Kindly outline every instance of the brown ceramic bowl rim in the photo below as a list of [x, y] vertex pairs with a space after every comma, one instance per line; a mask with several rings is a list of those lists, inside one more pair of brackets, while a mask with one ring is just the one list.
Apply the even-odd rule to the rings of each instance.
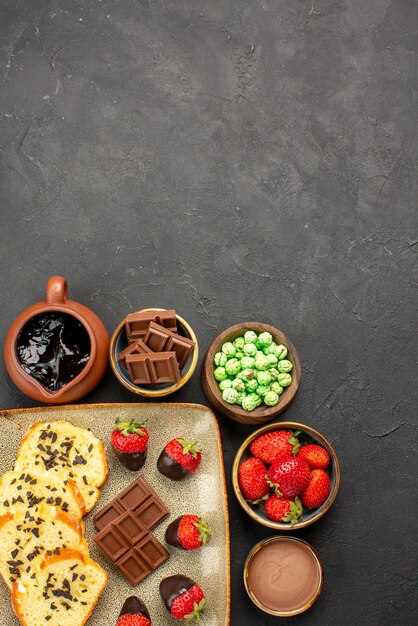
[[[36, 307], [36, 304], [29, 308], [28, 312], [24, 311], [16, 318], [17, 325], [14, 334], [11, 353], [11, 357], [15, 366], [19, 368], [21, 374], [32, 386], [36, 388], [47, 398], [58, 398], [80, 382], [89, 372], [93, 366], [96, 357], [97, 349], [96, 337], [90, 324], [78, 311], [74, 310], [71, 306], [72, 301], [68, 299], [63, 303], [55, 304], [46, 302], [44, 306], [40, 306], [39, 309], [31, 311], [32, 307]], [[82, 325], [88, 333], [90, 342], [90, 350], [89, 359], [85, 366], [77, 376], [55, 392], [50, 391], [43, 386], [33, 377], [26, 372], [22, 367], [17, 356], [16, 346], [19, 335], [23, 328], [32, 318], [51, 312], [61, 312], [76, 318]], [[85, 306], [78, 303], [76, 303], [80, 306]]]
[[[199, 353], [197, 338], [193, 330], [186, 320], [176, 313], [176, 318], [183, 326], [195, 344], [193, 351], [191, 365], [183, 377], [179, 381], [168, 387], [163, 389], [147, 389], [137, 386], [122, 375], [117, 365], [115, 355], [115, 344], [125, 324], [126, 318], [121, 321], [116, 328], [111, 337], [109, 351], [111, 368], [115, 376], [123, 386], [135, 394], [147, 397], [162, 397], [178, 391], [189, 381], [196, 369]], [[142, 309], [137, 312], [144, 312], [163, 311], [168, 309], [153, 307]]]
[[[245, 589], [249, 597], [256, 606], [264, 612], [277, 617], [291, 617], [302, 613], [309, 609], [317, 599], [322, 591], [323, 583], [323, 568], [321, 560], [316, 550], [307, 542], [299, 538], [293, 537], [286, 535], [276, 535], [262, 540], [251, 549], [244, 564], [243, 577]], [[289, 541], [302, 544], [314, 559], [319, 571], [319, 580], [318, 587], [311, 599], [301, 607], [290, 611], [275, 611], [263, 605], [258, 599], [252, 591], [248, 583], [248, 573], [250, 564], [255, 555], [260, 549], [269, 544], [278, 541]]]
[[[232, 482], [235, 495], [239, 503], [245, 512], [253, 519], [257, 522], [265, 526], [276, 530], [285, 531], [294, 531], [307, 526], [315, 522], [323, 516], [329, 509], [332, 505], [337, 495], [340, 485], [341, 474], [338, 458], [334, 448], [326, 438], [316, 430], [311, 427], [301, 423], [295, 422], [280, 422], [267, 425], [258, 429], [246, 438], [239, 448], [235, 456], [232, 469]], [[298, 522], [292, 526], [290, 523], [278, 522], [264, 518], [255, 511], [247, 502], [244, 498], [239, 487], [238, 478], [238, 471], [242, 456], [254, 439], [271, 430], [300, 430], [317, 440], [324, 445], [330, 453], [331, 461], [335, 475], [334, 483], [331, 487], [331, 491], [327, 499], [315, 512], [310, 518]]]
[[[218, 350], [214, 347], [220, 347], [236, 329], [238, 327], [246, 328], [250, 329], [263, 327], [274, 336], [281, 335], [284, 339], [286, 346], [292, 354], [293, 360], [292, 381], [295, 380], [295, 386], [286, 387], [280, 397], [279, 403], [273, 407], [269, 407], [263, 403], [261, 406], [249, 412], [244, 410], [240, 406], [227, 403], [223, 400], [222, 395], [218, 389], [215, 390], [217, 401], [227, 410], [246, 419], [250, 416], [253, 417], [255, 422], [261, 418], [265, 421], [272, 419], [287, 408], [293, 400], [298, 390], [300, 382], [300, 378], [294, 379], [293, 374], [297, 371], [301, 372], [301, 366], [298, 354], [294, 345], [280, 329], [264, 322], [244, 321], [231, 326], [223, 331], [213, 340], [208, 349], [205, 361], [211, 352], [215, 354]], [[213, 365], [206, 362], [203, 366], [209, 368]], [[213, 371], [207, 374], [212, 374], [213, 380], [217, 382], [213, 376]]]

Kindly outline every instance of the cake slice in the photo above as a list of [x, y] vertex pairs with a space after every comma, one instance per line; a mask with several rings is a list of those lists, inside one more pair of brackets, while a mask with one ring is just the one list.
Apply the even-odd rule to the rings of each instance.
[[90, 511], [96, 503], [100, 495], [99, 487], [105, 482], [108, 472], [108, 467], [105, 446], [88, 430], [82, 429], [64, 421], [38, 423], [32, 426], [23, 438], [19, 449], [15, 467], [15, 472], [35, 472], [42, 476], [56, 476], [66, 486], [69, 480], [75, 482], [85, 501], [86, 511]]
[[64, 548], [73, 548], [88, 556], [88, 549], [86, 541], [83, 536], [83, 522], [75, 519], [55, 508], [42, 504], [29, 510], [19, 509], [13, 514], [9, 513], [0, 517], [0, 572], [9, 588], [14, 582], [23, 581], [34, 582], [39, 564], [48, 553], [53, 553]]
[[35, 580], [28, 584], [21, 582], [14, 582], [12, 589], [12, 605], [17, 616], [23, 626], [84, 626], [95, 606], [107, 582], [107, 573], [96, 563], [80, 551], [69, 549], [62, 549], [51, 555], [46, 555], [41, 564]]
[[75, 483], [70, 479], [65, 486], [61, 480], [53, 474], [41, 475], [28, 470], [21, 473], [12, 471], [6, 473], [0, 477], [0, 516], [15, 512], [16, 510], [36, 507], [39, 503], [45, 503], [58, 509], [76, 519], [81, 519], [85, 511], [85, 505], [84, 500]]

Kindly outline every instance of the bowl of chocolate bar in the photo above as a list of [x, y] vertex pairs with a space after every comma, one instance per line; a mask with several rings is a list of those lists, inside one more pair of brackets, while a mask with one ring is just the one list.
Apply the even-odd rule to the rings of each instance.
[[112, 371], [121, 384], [133, 393], [147, 397], [161, 397], [175, 392], [185, 385], [194, 373], [198, 360], [198, 345], [196, 336], [190, 325], [173, 310], [152, 308], [130, 313], [122, 320], [113, 333], [110, 344], [110, 360]]

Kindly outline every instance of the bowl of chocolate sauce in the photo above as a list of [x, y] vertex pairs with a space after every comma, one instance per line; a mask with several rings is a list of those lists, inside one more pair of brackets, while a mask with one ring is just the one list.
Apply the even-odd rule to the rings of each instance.
[[11, 378], [19, 389], [36, 401], [52, 404], [61, 404], [75, 401], [87, 394], [98, 384], [106, 370], [108, 359], [109, 336], [102, 322], [93, 311], [79, 303], [68, 299], [68, 289], [66, 279], [57, 275], [48, 279], [45, 301], [34, 304], [18, 316], [11, 326], [6, 337], [4, 352], [6, 367]]
[[298, 538], [278, 535], [263, 540], [250, 551], [244, 566], [244, 585], [248, 595], [255, 605], [266, 613], [278, 617], [289, 617], [297, 615], [307, 610], [317, 599], [321, 593], [323, 582], [323, 568], [318, 554], [310, 544]]

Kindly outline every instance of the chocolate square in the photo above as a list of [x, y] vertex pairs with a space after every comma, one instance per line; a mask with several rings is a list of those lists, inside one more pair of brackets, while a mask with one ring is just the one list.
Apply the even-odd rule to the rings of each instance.
[[125, 510], [133, 509], [138, 507], [150, 496], [151, 492], [148, 486], [139, 478], [129, 485], [124, 491], [120, 493], [117, 499], [119, 505]]
[[116, 532], [112, 526], [108, 526], [94, 537], [95, 542], [110, 559], [114, 562], [125, 554], [128, 550], [128, 546], [120, 535]]
[[126, 358], [128, 355], [150, 353], [151, 349], [147, 346], [145, 344], [141, 339], [137, 339], [130, 344], [122, 351], [117, 355], [118, 362], [120, 362], [123, 367], [127, 368]]
[[144, 538], [148, 531], [131, 511], [128, 511], [120, 516], [118, 520], [111, 525], [131, 544], [134, 545]]
[[119, 559], [116, 565], [131, 584], [138, 585], [151, 571], [149, 564], [134, 550], [130, 548], [129, 552]]
[[169, 515], [169, 512], [158, 497], [153, 496], [153, 497], [149, 499], [141, 506], [135, 508], [134, 513], [137, 519], [149, 530], [153, 528]]
[[157, 568], [169, 558], [169, 552], [165, 548], [153, 535], [150, 534], [138, 544], [135, 549], [150, 565], [153, 570]]
[[95, 515], [94, 520], [95, 525], [98, 530], [100, 530], [104, 528], [112, 522], [119, 518], [125, 509], [120, 506], [116, 501], [112, 501], [105, 507]]

